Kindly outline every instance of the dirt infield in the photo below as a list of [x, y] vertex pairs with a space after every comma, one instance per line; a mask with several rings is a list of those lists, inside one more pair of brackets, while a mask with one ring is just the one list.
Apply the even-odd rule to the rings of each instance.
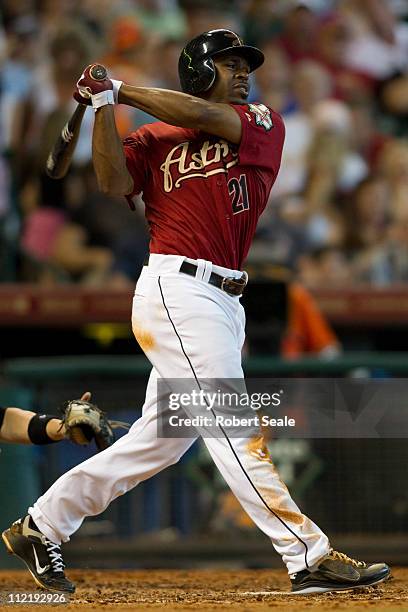
[[[90, 610], [122, 609], [131, 610], [162, 609], [168, 612], [175, 610], [219, 610], [264, 611], [272, 608], [280, 612], [296, 612], [320, 610], [341, 611], [373, 610], [390, 612], [408, 610], [408, 569], [393, 569], [393, 578], [380, 586], [367, 588], [357, 592], [349, 592], [311, 596], [295, 596], [283, 595], [289, 584], [284, 570], [161, 570], [115, 571], [77, 570], [66, 572], [77, 583], [77, 591], [69, 603], [57, 607], [64, 610]], [[27, 571], [0, 571], [0, 593], [28, 591], [39, 593]], [[0, 610], [27, 611], [28, 605], [4, 606], [0, 605]], [[51, 610], [50, 605], [30, 604], [36, 611]], [[267, 591], [278, 591], [283, 594], [268, 594]]]

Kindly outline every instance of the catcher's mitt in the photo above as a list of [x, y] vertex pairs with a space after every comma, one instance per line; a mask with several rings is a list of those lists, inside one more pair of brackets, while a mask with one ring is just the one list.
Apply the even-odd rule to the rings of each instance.
[[129, 429], [130, 425], [119, 421], [108, 420], [105, 414], [95, 404], [82, 400], [78, 399], [67, 402], [63, 415], [62, 423], [65, 427], [65, 436], [73, 442], [80, 445], [88, 445], [94, 438], [98, 450], [103, 450], [113, 444], [114, 438], [113, 429], [121, 427]]

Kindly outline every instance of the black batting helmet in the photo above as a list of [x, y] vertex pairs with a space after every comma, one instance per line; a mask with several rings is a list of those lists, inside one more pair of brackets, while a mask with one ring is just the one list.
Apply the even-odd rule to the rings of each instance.
[[224, 29], [216, 29], [204, 33], [191, 40], [182, 51], [179, 60], [178, 69], [181, 86], [184, 92], [194, 95], [208, 90], [214, 84], [216, 73], [213, 58], [223, 53], [230, 51], [245, 58], [249, 62], [250, 73], [261, 66], [264, 60], [264, 54], [255, 47], [245, 45], [240, 37], [232, 31]]

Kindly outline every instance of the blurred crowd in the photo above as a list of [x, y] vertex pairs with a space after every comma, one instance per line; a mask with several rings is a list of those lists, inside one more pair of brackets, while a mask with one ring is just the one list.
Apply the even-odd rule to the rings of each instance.
[[[133, 84], [179, 89], [177, 66], [179, 52], [186, 40], [205, 30], [224, 27], [240, 32], [247, 43], [261, 47], [267, 60], [252, 78], [251, 101], [265, 102], [283, 115], [287, 131], [281, 169], [250, 254], [249, 263], [266, 262], [287, 269], [293, 277], [311, 288], [366, 283], [380, 286], [408, 281], [408, 3], [404, 0], [91, 0], [1, 0], [0, 11], [0, 281], [69, 282], [108, 286], [133, 286], [149, 244], [141, 206], [130, 212], [125, 200], [107, 197], [98, 192], [91, 162], [92, 109], [87, 109], [72, 167], [65, 180], [51, 181], [43, 171], [51, 145], [74, 108], [72, 90], [85, 65], [96, 60], [108, 66], [111, 76]], [[140, 111], [120, 106], [115, 109], [119, 129], [123, 137], [143, 123], [155, 120]]]

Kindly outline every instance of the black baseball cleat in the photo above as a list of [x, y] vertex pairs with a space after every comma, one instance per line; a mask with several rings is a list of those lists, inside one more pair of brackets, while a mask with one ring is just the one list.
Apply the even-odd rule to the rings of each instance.
[[292, 587], [291, 590], [292, 594], [308, 594], [340, 591], [352, 589], [356, 589], [377, 584], [387, 579], [390, 575], [390, 568], [384, 563], [367, 564], [364, 562], [355, 560], [340, 552], [332, 550], [328, 556], [321, 562], [315, 571], [304, 570], [295, 574], [291, 578]]
[[52, 591], [71, 593], [75, 592], [75, 586], [65, 577], [64, 570], [64, 564], [61, 552], [60, 546], [47, 539], [45, 535], [40, 532], [31, 517], [28, 514], [26, 517], [19, 519], [13, 523], [9, 529], [5, 530], [2, 534], [2, 538], [7, 548], [8, 552], [17, 556], [25, 563], [36, 583], [40, 587]]

